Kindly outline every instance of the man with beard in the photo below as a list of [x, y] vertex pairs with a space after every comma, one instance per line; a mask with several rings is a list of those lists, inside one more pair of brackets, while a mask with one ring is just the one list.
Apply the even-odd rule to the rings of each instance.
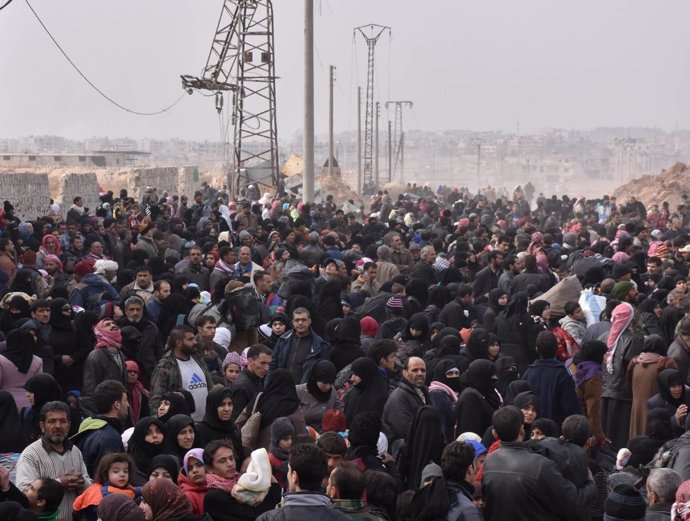
[[151, 380], [150, 408], [155, 411], [158, 407], [164, 393], [186, 390], [194, 397], [195, 410], [190, 416], [196, 421], [202, 421], [205, 413], [206, 397], [213, 384], [213, 379], [207, 368], [202, 356], [197, 351], [197, 341], [192, 328], [188, 326], [175, 326], [171, 331], [169, 342], [170, 348], [155, 367]]
[[67, 437], [70, 427], [70, 416], [68, 404], [57, 401], [45, 403], [41, 410], [39, 426], [43, 434], [41, 438], [27, 446], [21, 454], [16, 467], [16, 483], [19, 489], [26, 494], [30, 486], [39, 478], [46, 477], [59, 481], [65, 490], [64, 496], [59, 508], [58, 521], [72, 521], [73, 501], [77, 496], [92, 484], [81, 452]]
[[119, 321], [119, 327], [132, 326], [139, 330], [142, 335], [139, 351], [135, 359], [139, 364], [142, 369], [142, 375], [145, 387], [148, 384], [157, 361], [161, 358], [163, 345], [160, 332], [156, 325], [144, 316], [144, 304], [141, 298], [137, 296], [130, 296], [125, 302], [124, 310], [126, 315]]

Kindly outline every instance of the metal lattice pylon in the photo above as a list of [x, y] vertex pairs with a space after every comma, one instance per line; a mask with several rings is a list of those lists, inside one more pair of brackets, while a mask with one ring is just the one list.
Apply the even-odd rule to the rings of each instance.
[[358, 32], [365, 38], [368, 48], [366, 102], [365, 117], [365, 132], [363, 166], [363, 187], [365, 190], [373, 188], [373, 164], [374, 160], [373, 153], [374, 117], [374, 84], [375, 62], [375, 47], [378, 40], [385, 31], [391, 32], [391, 27], [375, 24], [371, 24], [354, 28], [355, 34]]
[[403, 100], [401, 101], [388, 101], [384, 104], [387, 110], [391, 104], [395, 106], [393, 141], [395, 148], [393, 174], [398, 181], [402, 182], [404, 173], [404, 138], [403, 115], [403, 109], [406, 107], [410, 108], [413, 107], [413, 101]]
[[267, 172], [273, 187], [279, 188], [279, 167], [277, 135], [273, 13], [272, 0], [225, 0], [207, 61], [200, 77], [182, 76], [182, 86], [190, 92], [194, 89], [216, 92], [216, 107], [219, 112], [223, 110], [221, 97], [223, 91], [231, 91], [233, 95], [231, 118], [233, 126], [233, 161], [228, 182], [232, 192], [236, 194], [241, 185], [261, 177], [261, 172]]

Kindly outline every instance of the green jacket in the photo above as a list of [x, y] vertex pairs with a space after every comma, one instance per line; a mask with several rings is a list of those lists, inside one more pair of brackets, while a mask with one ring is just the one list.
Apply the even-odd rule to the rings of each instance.
[[[182, 390], [182, 381], [178, 363], [173, 353], [173, 350], [169, 350], [159, 361], [153, 371], [151, 379], [151, 385], [149, 401], [150, 411], [156, 411], [160, 403], [163, 394]], [[204, 373], [207, 385], [207, 389], [210, 391], [214, 385], [212, 377], [202, 356], [195, 352], [192, 356]]]
[[379, 517], [367, 511], [366, 502], [359, 500], [351, 500], [339, 499], [334, 501], [333, 499], [334, 509], [344, 513], [353, 520], [358, 521], [384, 521]]

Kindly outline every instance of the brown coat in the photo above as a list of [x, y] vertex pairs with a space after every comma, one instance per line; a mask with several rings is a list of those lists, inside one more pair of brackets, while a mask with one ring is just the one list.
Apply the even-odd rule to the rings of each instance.
[[576, 388], [576, 393], [581, 405], [582, 410], [589, 420], [591, 431], [599, 444], [602, 444], [606, 438], [603, 429], [601, 421], [601, 398], [603, 387], [603, 376], [598, 376], [586, 381], [581, 387]]
[[647, 400], [658, 393], [657, 376], [663, 369], [676, 368], [675, 362], [670, 358], [654, 353], [643, 353], [632, 359], [628, 367], [626, 377], [632, 385], [633, 398], [629, 434], [630, 438], [646, 434], [647, 424]]
[[0, 253], [0, 269], [4, 270], [8, 274], [10, 282], [17, 270], [17, 266], [15, 261], [9, 254], [5, 253]]

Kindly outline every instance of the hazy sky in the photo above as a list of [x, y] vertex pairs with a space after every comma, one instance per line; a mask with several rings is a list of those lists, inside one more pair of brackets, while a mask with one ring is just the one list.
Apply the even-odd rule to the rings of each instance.
[[[377, 98], [414, 100], [414, 110], [405, 117], [407, 128], [434, 129], [514, 130], [518, 120], [523, 133], [551, 127], [588, 129], [599, 126], [629, 126], [688, 127], [690, 72], [690, 41], [687, 28], [690, 6], [687, 0], [652, 2], [645, 0], [493, 0], [485, 1], [445, 0], [315, 0], [316, 133], [326, 132], [328, 64], [337, 65], [336, 130], [356, 129], [356, 85], [365, 86], [366, 46], [360, 37], [353, 45], [353, 26], [374, 23], [392, 26], [392, 40], [383, 35], [377, 47]], [[174, 101], [181, 92], [179, 74], [198, 74], [205, 62], [221, 8], [222, 0], [30, 0], [40, 16], [71, 57], [92, 81], [120, 103], [142, 111], [156, 110]], [[136, 117], [115, 108], [94, 92], [73, 70], [40, 27], [23, 0], [16, 0], [0, 13], [0, 138], [37, 134], [55, 134], [77, 139], [94, 136], [202, 139], [218, 140], [218, 120], [212, 100], [196, 93], [185, 98], [171, 113], [155, 117]], [[279, 139], [288, 141], [302, 128], [303, 84], [303, 0], [274, 0]]]

